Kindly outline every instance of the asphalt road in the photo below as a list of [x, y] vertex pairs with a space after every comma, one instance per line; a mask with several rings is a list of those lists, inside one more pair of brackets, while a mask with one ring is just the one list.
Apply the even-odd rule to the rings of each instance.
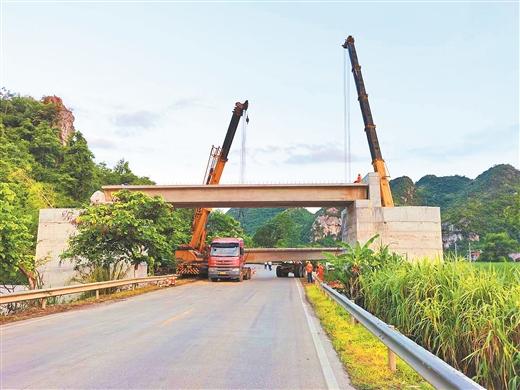
[[303, 389], [350, 388], [347, 376], [305, 298], [299, 282], [293, 278], [276, 278], [273, 273], [259, 268], [252, 280], [241, 282], [201, 282], [157, 291], [117, 302], [95, 305], [85, 309], [52, 315], [0, 327], [1, 345], [0, 388], [100, 388], [236, 388]]

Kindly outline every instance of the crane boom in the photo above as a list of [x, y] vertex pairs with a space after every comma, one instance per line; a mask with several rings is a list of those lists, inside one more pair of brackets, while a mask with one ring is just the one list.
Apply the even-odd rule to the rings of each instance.
[[[218, 147], [212, 146], [204, 179], [204, 184], [211, 185], [219, 184], [225, 165], [228, 160], [228, 155], [237, 129], [241, 118], [248, 109], [248, 102], [247, 99], [244, 103], [236, 102], [234, 109], [222, 147]], [[190, 243], [182, 247], [176, 251], [176, 258], [187, 261], [200, 259], [205, 248], [206, 232], [206, 226], [211, 209], [205, 208], [196, 208], [192, 228], [192, 237]]]
[[393, 207], [394, 205], [388, 178], [389, 178], [380, 148], [375, 125], [373, 119], [368, 98], [365, 87], [354, 43], [354, 38], [350, 35], [346, 40], [342, 47], [348, 50], [349, 55], [356, 87], [367, 138], [371, 155], [373, 168], [380, 175], [380, 185], [382, 205], [385, 207]]

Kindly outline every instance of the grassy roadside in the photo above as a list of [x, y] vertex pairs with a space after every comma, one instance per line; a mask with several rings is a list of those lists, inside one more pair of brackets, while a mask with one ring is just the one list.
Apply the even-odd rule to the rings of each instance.
[[[8, 315], [0, 315], [0, 325], [28, 319], [35, 318], [57, 313], [80, 309], [101, 303], [123, 300], [135, 296], [165, 288], [155, 285], [149, 285], [138, 288], [134, 290], [130, 289], [116, 292], [111, 294], [101, 295], [97, 300], [93, 297], [86, 298], [66, 303], [54, 304], [48, 304], [45, 310], [38, 306], [31, 307], [26, 310], [16, 313]], [[175, 287], [194, 282], [199, 279], [177, 279]]]
[[314, 309], [317, 316], [320, 320], [322, 326], [329, 336], [336, 351], [347, 371], [354, 386], [358, 389], [432, 389], [430, 385], [421, 378], [418, 374], [399, 358], [397, 360], [397, 370], [394, 374], [387, 368], [387, 348], [360, 324], [351, 325], [350, 317], [345, 310], [329, 299], [314, 285], [306, 285], [304, 285], [307, 297]]

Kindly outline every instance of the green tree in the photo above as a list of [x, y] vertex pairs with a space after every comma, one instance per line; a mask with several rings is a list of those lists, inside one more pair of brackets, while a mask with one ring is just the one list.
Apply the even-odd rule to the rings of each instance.
[[516, 241], [520, 243], [520, 185], [516, 191], [511, 197], [510, 205], [504, 209], [504, 217], [508, 224], [510, 229], [511, 235]]
[[44, 168], [56, 168], [62, 160], [63, 152], [63, 148], [57, 136], [57, 130], [51, 127], [46, 123], [40, 123], [35, 129], [34, 135], [29, 149], [37, 162]]
[[181, 224], [178, 215], [174, 213], [172, 207], [159, 197], [150, 197], [138, 192], [121, 191], [116, 193], [113, 203], [87, 207], [77, 220], [78, 234], [72, 237], [69, 242], [69, 249], [62, 254], [62, 259], [71, 259], [75, 264], [75, 269], [80, 272], [87, 270], [105, 270], [107, 275], [113, 275], [121, 270], [123, 266], [133, 265], [136, 269], [139, 264], [144, 262], [148, 264], [150, 273], [156, 268], [172, 263], [174, 248], [185, 239], [182, 233], [177, 232], [177, 227]]
[[310, 244], [310, 239], [311, 227], [314, 220], [314, 215], [305, 209], [301, 208], [295, 209], [288, 209], [277, 215], [257, 230], [253, 237], [253, 242], [255, 246], [262, 247], [298, 247]]
[[141, 177], [134, 174], [129, 167], [129, 163], [121, 158], [113, 168], [109, 168], [103, 163], [98, 164], [96, 170], [98, 188], [104, 185], [115, 185], [119, 184], [138, 185], [155, 184], [147, 177]]
[[209, 216], [207, 226], [207, 243], [209, 244], [213, 238], [220, 237], [230, 237], [243, 238], [246, 246], [250, 245], [250, 238], [244, 231], [241, 226], [239, 222], [231, 216], [223, 213], [223, 212], [217, 210], [212, 212]]
[[[152, 184], [151, 180], [133, 174], [127, 161], [122, 160], [112, 169], [103, 164], [95, 164], [93, 154], [89, 149], [86, 141], [80, 132], [75, 132], [64, 146], [59, 138], [59, 132], [56, 128], [58, 109], [54, 104], [47, 104], [30, 97], [20, 96], [0, 88], [0, 182], [16, 195], [10, 206], [20, 225], [26, 227], [31, 237], [28, 252], [34, 253], [36, 242], [39, 209], [50, 207], [76, 207], [88, 200], [91, 194], [105, 184]], [[23, 267], [30, 273], [35, 269], [30, 258], [29, 268]], [[3, 281], [7, 280], [8, 273], [4, 272], [1, 276]]]
[[34, 270], [35, 265], [33, 255], [31, 254], [32, 244], [32, 236], [27, 228], [28, 218], [18, 214], [15, 206], [16, 198], [16, 194], [10, 189], [6, 183], [0, 183], [0, 278], [4, 281], [10, 281], [15, 280], [21, 275], [25, 278], [27, 283], [32, 290], [36, 285], [36, 278]]
[[[380, 259], [370, 247], [378, 237], [378, 234], [362, 245], [358, 241], [354, 246], [347, 243], [339, 244], [345, 249], [344, 253], [338, 255], [324, 254], [327, 259], [333, 266], [333, 271], [327, 275], [327, 279], [339, 280], [345, 285], [348, 296], [359, 303], [361, 297], [360, 278], [363, 274], [379, 267], [381, 263]], [[384, 257], [388, 253], [384, 251]]]
[[499, 233], [489, 233], [485, 235], [481, 246], [482, 252], [479, 258], [479, 261], [502, 262], [511, 261], [508, 255], [511, 253], [515, 252], [519, 249], [519, 245], [517, 241], [511, 238], [507, 232], [501, 232]]
[[94, 177], [94, 173], [95, 165], [93, 161], [94, 155], [89, 149], [86, 141], [82, 134], [78, 131], [72, 135], [65, 150], [62, 168], [62, 170], [68, 179], [64, 184], [66, 192], [76, 201], [87, 201], [95, 190]]

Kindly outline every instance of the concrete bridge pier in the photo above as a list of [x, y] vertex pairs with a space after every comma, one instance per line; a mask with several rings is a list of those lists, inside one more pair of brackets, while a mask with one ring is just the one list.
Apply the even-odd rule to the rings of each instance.
[[439, 207], [413, 206], [402, 206], [390, 208], [382, 207], [380, 194], [379, 177], [378, 173], [369, 173], [362, 181], [369, 186], [368, 199], [358, 200], [349, 203], [342, 216], [342, 240], [353, 245], [358, 241], [363, 244], [376, 234], [380, 235], [373, 245], [373, 249], [388, 245], [389, 249], [402, 255], [411, 260], [423, 258], [442, 258], [441, 220]]

